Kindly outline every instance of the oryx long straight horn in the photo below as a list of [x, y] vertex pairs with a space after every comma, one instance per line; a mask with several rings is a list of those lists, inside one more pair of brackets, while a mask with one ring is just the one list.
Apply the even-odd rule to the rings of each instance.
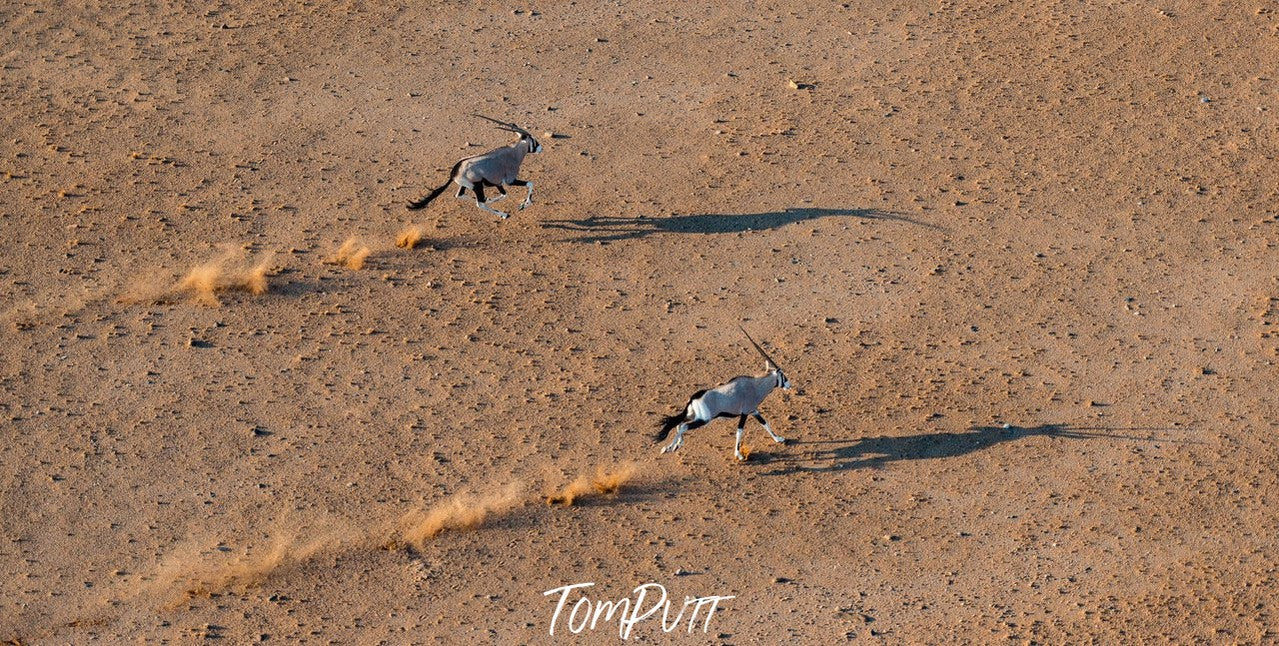
[[[494, 122], [499, 129], [519, 134], [519, 139], [511, 144], [479, 155], [462, 159], [454, 165], [446, 182], [421, 199], [409, 203], [406, 207], [412, 210], [423, 208], [447, 189], [450, 183], [456, 183], [459, 187], [456, 197], [463, 198], [468, 188], [474, 193], [476, 206], [506, 219], [509, 215], [488, 206], [507, 197], [505, 186], [527, 186], [526, 198], [519, 208], [524, 209], [532, 203], [533, 193], [533, 182], [517, 178], [524, 156], [530, 153], [540, 153], [543, 147], [530, 132], [513, 123], [506, 122], [476, 114], [472, 116]], [[486, 200], [485, 187], [497, 189], [498, 195]]]
[[766, 360], [766, 368], [775, 367], [778, 365], [772, 359], [753, 338], [749, 334], [740, 324], [738, 329], [741, 330], [748, 340], [759, 354]]
[[747, 333], [747, 338], [766, 361], [766, 374], [755, 376], [739, 376], [711, 389], [698, 391], [693, 394], [684, 408], [672, 415], [663, 417], [659, 422], [659, 431], [655, 438], [658, 443], [664, 441], [672, 429], [676, 431], [674, 439], [662, 449], [663, 453], [675, 451], [682, 445], [684, 432], [701, 426], [718, 417], [739, 417], [735, 447], [735, 457], [742, 461], [746, 458], [741, 452], [741, 444], [748, 415], [752, 416], [761, 423], [775, 442], [784, 443], [785, 439], [775, 434], [758, 410], [759, 404], [776, 388], [790, 389], [791, 383], [777, 365]]

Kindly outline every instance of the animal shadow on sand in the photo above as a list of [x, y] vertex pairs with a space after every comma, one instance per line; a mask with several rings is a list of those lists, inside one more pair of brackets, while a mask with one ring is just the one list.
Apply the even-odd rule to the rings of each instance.
[[784, 475], [802, 472], [835, 472], [861, 468], [879, 468], [894, 461], [953, 458], [988, 449], [998, 444], [1038, 436], [1078, 440], [1129, 440], [1190, 443], [1186, 440], [1170, 440], [1148, 436], [1125, 435], [1120, 432], [1153, 432], [1171, 430], [1158, 428], [1123, 428], [1077, 427], [1065, 424], [1048, 424], [1031, 427], [978, 426], [966, 432], [868, 437], [854, 440], [792, 441], [800, 447], [813, 446], [812, 450], [787, 455], [783, 454], [769, 455], [767, 463], [778, 467], [762, 475]]
[[790, 224], [823, 218], [843, 217], [904, 223], [932, 229], [941, 229], [935, 225], [892, 212], [869, 209], [787, 208], [781, 211], [740, 214], [713, 214], [679, 215], [668, 217], [647, 217], [595, 216], [577, 219], [553, 219], [542, 222], [542, 228], [563, 230], [585, 234], [567, 239], [581, 243], [592, 243], [645, 238], [657, 234], [721, 234], [774, 229]]

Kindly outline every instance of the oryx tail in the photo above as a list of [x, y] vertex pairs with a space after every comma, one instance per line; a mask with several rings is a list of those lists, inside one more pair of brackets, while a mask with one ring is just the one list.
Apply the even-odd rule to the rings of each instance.
[[457, 162], [451, 170], [448, 177], [444, 183], [427, 195], [418, 200], [410, 202], [406, 207], [411, 210], [416, 210], [424, 208], [446, 190], [457, 175], [458, 171], [465, 159]]
[[694, 401], [705, 394], [707, 390], [700, 390], [691, 396], [686, 406], [674, 414], [669, 416], [663, 416], [658, 423], [659, 430], [654, 439], [655, 443], [659, 443], [665, 440], [671, 431], [677, 427], [688, 418], [689, 408]]

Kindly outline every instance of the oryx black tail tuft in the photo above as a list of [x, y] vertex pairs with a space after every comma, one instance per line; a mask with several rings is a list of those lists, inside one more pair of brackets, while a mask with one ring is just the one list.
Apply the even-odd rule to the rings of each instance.
[[444, 184], [437, 188], [427, 195], [418, 200], [409, 202], [406, 209], [413, 210], [417, 210], [425, 207], [447, 189], [457, 173], [462, 161], [459, 161], [451, 170], [448, 178]]

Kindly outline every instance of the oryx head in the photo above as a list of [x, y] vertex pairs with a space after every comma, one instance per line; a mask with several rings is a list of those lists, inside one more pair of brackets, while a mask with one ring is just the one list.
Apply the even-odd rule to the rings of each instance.
[[482, 115], [478, 114], [471, 115], [497, 124], [499, 129], [515, 133], [520, 135], [520, 141], [525, 143], [528, 147], [527, 152], [532, 153], [538, 153], [542, 152], [542, 146], [530, 132], [511, 122], [505, 122]]
[[739, 328], [757, 351], [765, 360], [765, 369], [777, 378], [777, 386], [785, 390], [791, 388], [792, 384], [786, 376], [783, 371], [748, 333], [739, 324]]

